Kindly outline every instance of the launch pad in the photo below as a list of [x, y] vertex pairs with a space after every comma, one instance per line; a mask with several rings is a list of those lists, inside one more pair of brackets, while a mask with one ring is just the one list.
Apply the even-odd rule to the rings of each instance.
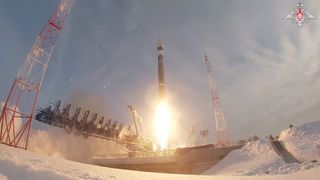
[[233, 150], [242, 148], [243, 145], [235, 145], [227, 147], [217, 147], [213, 144], [206, 144], [208, 145], [194, 146], [192, 147], [178, 148], [174, 150], [166, 152], [142, 153], [132, 155], [128, 154], [123, 154], [105, 157], [94, 157], [91, 161], [92, 164], [108, 167], [124, 169], [141, 171], [154, 172], [171, 173], [188, 174], [199, 174], [204, 172], [210, 168], [224, 158], [227, 154]]

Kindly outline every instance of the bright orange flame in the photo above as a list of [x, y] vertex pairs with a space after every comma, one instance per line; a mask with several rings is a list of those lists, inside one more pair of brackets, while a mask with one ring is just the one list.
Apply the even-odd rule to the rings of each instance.
[[170, 127], [172, 116], [168, 106], [166, 102], [160, 102], [158, 106], [156, 111], [155, 126], [155, 133], [157, 140], [160, 145], [161, 150], [165, 149], [167, 147], [169, 135], [170, 135]]

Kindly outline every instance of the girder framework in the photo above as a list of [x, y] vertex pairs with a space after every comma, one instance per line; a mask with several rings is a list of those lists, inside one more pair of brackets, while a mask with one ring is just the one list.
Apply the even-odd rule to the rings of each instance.
[[214, 81], [212, 68], [207, 55], [205, 55], [205, 64], [208, 75], [209, 84], [211, 92], [211, 96], [213, 105], [214, 117], [216, 129], [216, 144], [226, 146], [229, 144], [229, 140], [228, 135], [226, 122], [225, 121], [223, 109], [221, 105], [220, 99], [217, 93], [217, 90], [215, 81]]
[[27, 55], [25, 60], [19, 72], [14, 81], [3, 107], [0, 119], [0, 143], [19, 148], [27, 149], [28, 140], [32, 119], [44, 76], [46, 70], [53, 50], [59, 34], [74, 2], [74, 0], [61, 0], [61, 1], [57, 8], [54, 12], [37, 37], [35, 42]]

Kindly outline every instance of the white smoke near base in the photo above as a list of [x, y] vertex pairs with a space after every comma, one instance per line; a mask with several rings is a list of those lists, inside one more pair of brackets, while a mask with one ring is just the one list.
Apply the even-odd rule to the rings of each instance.
[[[38, 154], [67, 159], [75, 161], [88, 163], [93, 156], [99, 155], [105, 156], [113, 154], [118, 154], [127, 153], [125, 145], [120, 145], [115, 142], [103, 139], [92, 137], [85, 138], [82, 134], [73, 132], [72, 133], [68, 133], [63, 129], [52, 126], [45, 125], [45, 130], [34, 130], [31, 132], [29, 145], [28, 150], [32, 151]], [[70, 117], [72, 117], [76, 108], [81, 107], [81, 112], [77, 120], [81, 119], [85, 110], [90, 110], [90, 114], [88, 120], [89, 121], [92, 117], [94, 113], [98, 113], [98, 119], [102, 116], [104, 116], [106, 121], [109, 109], [107, 105], [107, 100], [103, 97], [99, 97], [99, 95], [91, 94], [79, 91], [74, 91], [66, 101], [61, 103], [69, 103], [73, 105], [70, 111]], [[42, 124], [36, 121], [37, 125], [41, 126]], [[63, 105], [59, 108], [61, 109], [65, 106]]]
[[38, 154], [61, 158], [75, 161], [89, 163], [90, 159], [97, 155], [101, 156], [105, 156], [113, 154], [120, 154], [126, 152], [126, 147], [115, 142], [102, 139], [89, 137], [85, 139], [81, 134], [77, 135], [73, 133], [69, 134], [66, 133], [65, 130], [53, 127], [48, 130], [36, 130], [31, 133], [28, 151], [29, 150]]

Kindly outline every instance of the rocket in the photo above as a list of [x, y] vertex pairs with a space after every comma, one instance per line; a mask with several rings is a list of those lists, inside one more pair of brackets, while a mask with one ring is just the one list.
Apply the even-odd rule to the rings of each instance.
[[163, 42], [159, 40], [157, 49], [158, 53], [158, 92], [159, 100], [162, 101], [165, 99], [165, 93], [164, 70], [164, 63], [163, 46]]

